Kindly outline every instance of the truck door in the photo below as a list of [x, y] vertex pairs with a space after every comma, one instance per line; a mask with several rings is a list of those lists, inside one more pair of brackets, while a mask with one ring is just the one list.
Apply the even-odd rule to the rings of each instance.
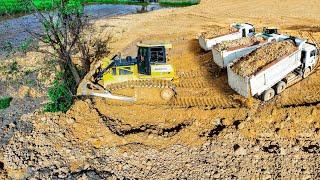
[[150, 55], [149, 48], [145, 47], [139, 47], [138, 52], [137, 60], [138, 64], [138, 68], [139, 74], [151, 75], [151, 70], [150, 59]]
[[248, 29], [248, 32], [247, 37], [251, 37], [254, 36], [255, 32], [255, 28], [252, 28]]
[[301, 63], [303, 63], [303, 65], [306, 61], [306, 51], [303, 50], [301, 53]]
[[317, 56], [317, 50], [315, 49], [310, 52], [310, 57], [308, 58], [310, 58], [307, 63], [308, 68], [309, 66], [312, 67], [316, 64]]
[[246, 37], [246, 29], [244, 27], [242, 30], [242, 37]]

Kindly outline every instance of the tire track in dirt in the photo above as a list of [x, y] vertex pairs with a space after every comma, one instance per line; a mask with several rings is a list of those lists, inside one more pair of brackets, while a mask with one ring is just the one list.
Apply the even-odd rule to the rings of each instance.
[[169, 101], [169, 105], [173, 106], [182, 107], [200, 107], [219, 108], [225, 109], [228, 108], [232, 108], [240, 105], [237, 105], [239, 104], [233, 102], [229, 99], [228, 98], [216, 97], [210, 97], [212, 96], [206, 97], [196, 97], [188, 96], [190, 97], [184, 96], [186, 97], [178, 97], [173, 100], [170, 103]]

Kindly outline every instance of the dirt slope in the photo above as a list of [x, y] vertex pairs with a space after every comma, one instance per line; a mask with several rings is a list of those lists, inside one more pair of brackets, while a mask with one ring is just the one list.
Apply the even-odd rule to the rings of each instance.
[[[232, 0], [221, 1], [215, 0], [202, 0], [201, 5], [175, 9], [165, 9], [145, 14], [131, 15], [96, 21], [96, 29], [106, 36], [111, 32], [114, 37], [113, 52], [120, 51], [124, 54], [135, 54], [135, 43], [141, 40], [155, 40], [171, 42], [174, 48], [169, 52], [170, 58], [169, 63], [173, 64], [180, 78], [177, 88], [178, 98], [169, 104], [121, 104], [115, 105], [105, 100], [98, 98], [78, 100], [67, 114], [47, 114], [37, 113], [23, 116], [24, 121], [33, 123], [34, 128], [32, 132], [17, 132], [3, 151], [3, 161], [9, 176], [23, 177], [98, 178], [112, 177], [117, 178], [159, 178], [167, 179], [176, 177], [193, 179], [208, 178], [279, 178], [284, 177], [304, 179], [317, 179], [319, 175], [319, 148], [320, 111], [319, 107], [320, 95], [320, 82], [319, 69], [308, 78], [290, 88], [272, 101], [265, 104], [257, 100], [249, 103], [251, 108], [246, 108], [247, 102], [228, 87], [226, 73], [213, 64], [211, 53], [202, 52], [195, 38], [201, 33], [219, 26], [227, 27], [233, 21], [250, 22], [259, 27], [280, 25], [285, 32], [307, 38], [311, 35], [320, 43], [320, 8], [315, 1], [302, 2], [297, 0], [271, 1], [252, 0], [248, 1]], [[210, 101], [210, 106], [205, 105]]]

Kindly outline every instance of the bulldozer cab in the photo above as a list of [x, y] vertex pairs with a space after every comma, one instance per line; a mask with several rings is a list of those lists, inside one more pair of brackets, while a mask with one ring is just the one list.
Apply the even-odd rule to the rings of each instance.
[[152, 45], [142, 44], [138, 44], [138, 51], [137, 58], [138, 68], [139, 74], [150, 75], [151, 75], [151, 65], [162, 64], [166, 64], [167, 61], [166, 56], [166, 45]]

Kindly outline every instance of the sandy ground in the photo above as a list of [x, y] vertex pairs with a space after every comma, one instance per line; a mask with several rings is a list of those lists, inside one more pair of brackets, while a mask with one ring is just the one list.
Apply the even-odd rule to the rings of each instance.
[[282, 95], [267, 103], [263, 103], [257, 100], [244, 100], [228, 87], [226, 73], [213, 64], [211, 53], [206, 53], [201, 50], [196, 39], [197, 35], [219, 26], [226, 27], [233, 22], [250, 22], [260, 29], [264, 26], [278, 26], [283, 32], [308, 38], [313, 37], [320, 43], [320, 8], [315, 1], [302, 2], [297, 0], [271, 1], [252, 0], [248, 1], [232, 0], [221, 1], [203, 0], [200, 5], [175, 9], [165, 9], [144, 14], [129, 15], [99, 20], [95, 23], [97, 31], [107, 36], [111, 31], [114, 37], [113, 52], [120, 51], [124, 54], [135, 54], [135, 43], [144, 40], [157, 40], [173, 43], [173, 48], [169, 53], [169, 63], [173, 64], [180, 79], [177, 88], [178, 97], [169, 104], [113, 104], [100, 98], [77, 100], [71, 110], [64, 114], [48, 114], [36, 113], [23, 116], [22, 120], [33, 123], [34, 128], [32, 132], [17, 132], [2, 152], [4, 167], [8, 176], [16, 177], [103, 178], [107, 177], [122, 178], [188, 178], [195, 179], [212, 178], [235, 179], [254, 178], [266, 179], [282, 178], [315, 179], [319, 178], [319, 166], [320, 92], [320, 78], [318, 69], [308, 78], [286, 90]]

